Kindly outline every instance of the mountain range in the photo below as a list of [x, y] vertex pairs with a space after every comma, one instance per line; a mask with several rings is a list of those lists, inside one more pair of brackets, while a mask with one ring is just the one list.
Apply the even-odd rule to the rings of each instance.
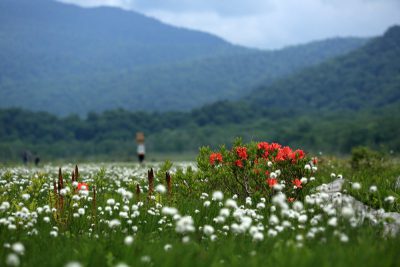
[[345, 54], [364, 45], [368, 39], [356, 38], [335, 38], [273, 51], [265, 51], [232, 45], [219, 37], [202, 32], [169, 26], [154, 19], [135, 12], [106, 7], [86, 9], [49, 0], [1, 0], [0, 5], [0, 108], [18, 107], [38, 111], [45, 111], [59, 115], [77, 114], [85, 116], [89, 111], [100, 112], [111, 109], [122, 108], [132, 111], [187, 111], [218, 100], [234, 100], [246, 95], [259, 85], [267, 85], [307, 67], [316, 65], [334, 57]]
[[[234, 46], [217, 37], [203, 33], [174, 28], [177, 35], [184, 39], [188, 36], [200, 34], [206, 40], [200, 41], [192, 36], [194, 41], [187, 46], [200, 45], [197, 51], [176, 46], [173, 41], [154, 41], [153, 51], [160, 51], [168, 45], [177, 54], [151, 59], [143, 52], [147, 37], [143, 34], [141, 46], [120, 41], [131, 48], [132, 54], [116, 49], [112, 37], [105, 46], [93, 43], [92, 50], [78, 45], [68, 50], [74, 43], [87, 44], [84, 40], [98, 40], [114, 32], [91, 31], [96, 27], [87, 27], [85, 34], [80, 34], [78, 22], [75, 37], [67, 36], [55, 26], [63, 23], [44, 23], [45, 14], [38, 15], [33, 4], [31, 14], [25, 10], [26, 0], [4, 1], [0, 2], [0, 17], [0, 72], [0, 107], [7, 108], [0, 110], [0, 160], [17, 159], [21, 150], [29, 149], [37, 152], [51, 160], [56, 157], [73, 157], [102, 156], [114, 159], [131, 158], [134, 133], [141, 130], [145, 133], [148, 150], [154, 152], [174, 152], [196, 151], [200, 145], [218, 146], [239, 135], [246, 141], [253, 140], [275, 141], [295, 147], [301, 147], [309, 151], [326, 151], [330, 153], [349, 153], [352, 147], [363, 145], [386, 151], [400, 151], [400, 37], [400, 26], [392, 26], [381, 36], [369, 39], [338, 38], [272, 51], [263, 51]], [[107, 8], [83, 9], [46, 0], [37, 0], [43, 8], [50, 6], [59, 12], [52, 20], [72, 19], [71, 14], [83, 12], [81, 20], [86, 20], [89, 13], [114, 13], [117, 20], [125, 15], [157, 25], [156, 29], [170, 27], [136, 13]], [[37, 36], [47, 37], [46, 42], [59, 42], [49, 50]], [[14, 24], [6, 17], [24, 12]], [[36, 16], [29, 25], [24, 22], [30, 16]], [[118, 54], [122, 57], [120, 61], [112, 55]], [[135, 56], [143, 54], [142, 62]], [[63, 16], [64, 8], [69, 11]], [[67, 23], [62, 27], [70, 28]]]

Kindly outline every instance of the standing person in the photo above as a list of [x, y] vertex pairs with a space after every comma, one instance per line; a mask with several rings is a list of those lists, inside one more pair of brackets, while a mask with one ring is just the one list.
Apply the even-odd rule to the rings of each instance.
[[136, 135], [137, 149], [137, 154], [139, 162], [139, 163], [143, 163], [143, 162], [145, 158], [145, 149], [144, 138], [144, 134], [142, 132], [138, 132]]

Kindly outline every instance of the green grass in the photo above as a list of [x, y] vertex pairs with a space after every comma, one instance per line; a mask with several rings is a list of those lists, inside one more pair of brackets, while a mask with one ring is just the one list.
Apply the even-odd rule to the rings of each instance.
[[[264, 226], [262, 241], [254, 241], [248, 230], [243, 234], [234, 234], [231, 230], [223, 230], [223, 226], [239, 222], [231, 214], [222, 225], [212, 221], [219, 213], [221, 208], [218, 201], [211, 201], [212, 187], [207, 191], [211, 204], [208, 208], [204, 206], [205, 199], [200, 199], [201, 191], [188, 192], [178, 184], [183, 181], [173, 180], [173, 196], [155, 194], [155, 200], [147, 199], [145, 173], [151, 165], [157, 170], [161, 168], [160, 164], [140, 166], [127, 163], [112, 164], [92, 164], [82, 165], [80, 169], [80, 179], [85, 181], [91, 186], [97, 184], [96, 213], [90, 199], [76, 201], [78, 207], [73, 207], [65, 202], [64, 214], [50, 213], [38, 214], [37, 219], [25, 221], [13, 214], [24, 207], [28, 208], [31, 212], [45, 205], [56, 205], [49, 200], [52, 195], [52, 180], [58, 178], [57, 169], [53, 164], [40, 169], [20, 167], [12, 167], [0, 168], [0, 204], [7, 200], [11, 205], [10, 209], [0, 211], [0, 220], [4, 220], [0, 227], [0, 266], [4, 266], [6, 258], [13, 250], [6, 245], [21, 242], [25, 248], [25, 254], [19, 256], [22, 266], [63, 266], [70, 261], [78, 261], [84, 266], [116, 266], [120, 261], [130, 266], [309, 266], [398, 266], [400, 259], [400, 235], [392, 236], [385, 235], [382, 224], [373, 225], [367, 220], [352, 227], [347, 219], [337, 214], [338, 222], [336, 227], [328, 224], [330, 217], [320, 208], [305, 204], [304, 214], [308, 216], [307, 223], [299, 224], [296, 219], [283, 218], [278, 211], [270, 212], [271, 202], [267, 199], [265, 209], [256, 209], [257, 202], [254, 198], [252, 205], [245, 204], [245, 199], [237, 199], [238, 204], [264, 217], [252, 221], [253, 226], [260, 224]], [[390, 177], [398, 172], [398, 166], [395, 160], [386, 166], [383, 172], [375, 173], [365, 170], [354, 172], [345, 160], [326, 159], [321, 164], [316, 175], [318, 183], [331, 181], [330, 173], [343, 174], [345, 179], [361, 182], [363, 188], [358, 192], [348, 191], [365, 201], [370, 201], [364, 195], [370, 183], [376, 184], [379, 189], [380, 204], [383, 197], [392, 192], [392, 184], [378, 177]], [[182, 216], [189, 215], [194, 219], [195, 232], [183, 234], [175, 232], [176, 222], [171, 216], [151, 215], [148, 210], [160, 212], [163, 206], [176, 207]], [[268, 236], [268, 231], [275, 228], [268, 221], [273, 212], [279, 217], [280, 223], [284, 220], [289, 221], [294, 228], [287, 227], [275, 237]], [[143, 206], [139, 208], [140, 215], [134, 218], [124, 219], [119, 214], [125, 204], [129, 207], [129, 215], [133, 214], [132, 207], [139, 201], [143, 202]], [[137, 183], [142, 186], [142, 193], [138, 196], [133, 195], [132, 199], [124, 201], [117, 189], [122, 188], [134, 192]], [[110, 215], [107, 211], [102, 215], [99, 206], [104, 210], [111, 197], [121, 206]], [[216, 241], [213, 241], [198, 228], [209, 224], [215, 228]], [[11, 216], [15, 218], [16, 230], [11, 230], [3, 223]], [[107, 221], [116, 218], [121, 221], [121, 226], [110, 230]], [[85, 215], [77, 218], [67, 216], [86, 206]], [[312, 238], [308, 238], [307, 234], [315, 227], [325, 228]], [[310, 219], [317, 214], [322, 216], [316, 227], [310, 223]], [[124, 244], [124, 238], [129, 235], [134, 236], [134, 242], [129, 246]], [[49, 236], [54, 226], [58, 227], [58, 237]], [[29, 193], [31, 197], [28, 201], [22, 199], [22, 193]], [[156, 177], [155, 184], [164, 183], [162, 177]], [[63, 167], [64, 173], [70, 173], [72, 166]], [[340, 240], [340, 235], [348, 236], [348, 243]], [[50, 219], [50, 224], [42, 221], [47, 215]], [[173, 247], [167, 251], [163, 249], [168, 243]], [[33, 228], [37, 230], [37, 235], [29, 235]], [[183, 237], [189, 237], [190, 241], [186, 243], [182, 242]], [[32, 226], [24, 229], [29, 221], [33, 222]], [[225, 192], [224, 201], [231, 196]], [[137, 233], [132, 229], [133, 225], [138, 227]], [[104, 172], [99, 171], [101, 167], [105, 168]], [[69, 218], [64, 221], [59, 218]]]

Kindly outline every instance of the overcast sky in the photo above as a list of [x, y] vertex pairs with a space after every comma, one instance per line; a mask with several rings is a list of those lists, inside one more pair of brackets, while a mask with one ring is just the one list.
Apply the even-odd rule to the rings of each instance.
[[233, 43], [253, 47], [270, 49], [338, 36], [373, 36], [382, 34], [388, 26], [400, 23], [400, 0], [60, 0], [64, 2], [72, 3], [87, 7], [104, 5], [134, 10], [156, 18], [170, 24], [188, 28], [201, 30], [215, 34]]

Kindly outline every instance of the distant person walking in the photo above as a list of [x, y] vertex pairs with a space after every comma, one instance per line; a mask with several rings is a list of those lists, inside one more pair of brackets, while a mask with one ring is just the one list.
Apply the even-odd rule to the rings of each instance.
[[143, 163], [143, 162], [145, 158], [145, 145], [144, 140], [145, 140], [143, 132], [140, 132], [136, 133], [137, 153], [139, 163]]

